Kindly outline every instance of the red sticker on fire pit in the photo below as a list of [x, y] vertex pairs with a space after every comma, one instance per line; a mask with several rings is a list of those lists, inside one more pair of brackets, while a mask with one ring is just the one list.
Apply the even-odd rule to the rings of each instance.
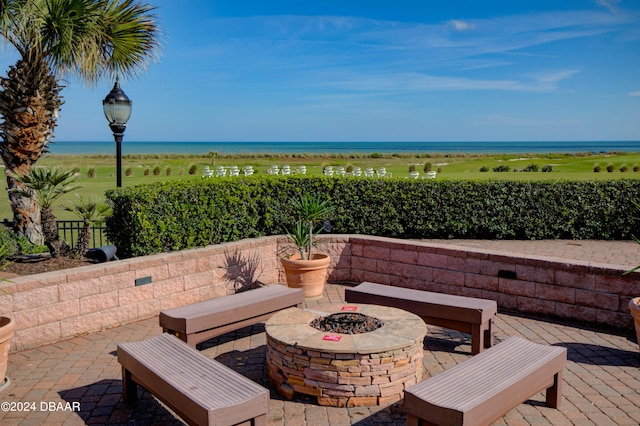
[[340, 340], [342, 336], [338, 335], [330, 335], [328, 334], [323, 336], [323, 340], [332, 341], [340, 341]]
[[358, 309], [358, 307], [356, 306], [342, 306], [341, 310], [344, 311], [357, 311]]

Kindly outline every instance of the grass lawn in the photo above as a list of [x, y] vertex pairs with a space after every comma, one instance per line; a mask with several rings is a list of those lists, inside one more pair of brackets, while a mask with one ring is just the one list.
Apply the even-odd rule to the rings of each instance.
[[[303, 164], [307, 166], [307, 175], [321, 176], [325, 166], [353, 166], [377, 168], [383, 166], [396, 178], [408, 178], [410, 165], [423, 175], [425, 163], [430, 163], [433, 170], [438, 170], [437, 179], [497, 179], [530, 180], [567, 179], [575, 180], [640, 179], [640, 173], [632, 170], [640, 165], [640, 152], [615, 154], [571, 154], [455, 155], [412, 156], [395, 155], [375, 158], [365, 155], [335, 155], [311, 156], [300, 154], [289, 157], [282, 155], [260, 155], [254, 156], [222, 155], [215, 159], [215, 165], [238, 165], [241, 169], [245, 165], [252, 165], [258, 174], [263, 174], [270, 165], [290, 165], [294, 170], [297, 165]], [[184, 179], [202, 179], [202, 170], [205, 165], [211, 166], [212, 160], [206, 156], [158, 155], [132, 155], [123, 157], [123, 187], [162, 181]], [[77, 168], [80, 174], [79, 183], [84, 187], [76, 192], [81, 195], [103, 195], [105, 191], [116, 187], [115, 156], [103, 155], [46, 155], [38, 162], [38, 166], [55, 166], [67, 169]], [[7, 196], [0, 203], [0, 218], [13, 218]], [[550, 164], [552, 172], [514, 172], [515, 169], [524, 169], [532, 163], [541, 169]], [[77, 219], [72, 213], [59, 209], [54, 209], [57, 219]], [[58, 204], [65, 204], [75, 196], [67, 193]], [[509, 166], [509, 172], [495, 172], [493, 167]], [[189, 170], [194, 164], [198, 171], [194, 174], [189, 174]], [[595, 173], [593, 168], [600, 165], [601, 172]], [[613, 172], [607, 172], [607, 165], [613, 166]], [[89, 176], [91, 168], [95, 171], [93, 178]], [[480, 172], [481, 167], [488, 168], [487, 172]], [[623, 166], [628, 167], [626, 172], [620, 171]], [[154, 168], [159, 173], [154, 175]]]

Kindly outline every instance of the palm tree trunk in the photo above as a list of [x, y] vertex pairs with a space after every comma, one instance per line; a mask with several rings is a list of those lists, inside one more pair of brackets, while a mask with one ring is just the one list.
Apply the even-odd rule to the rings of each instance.
[[76, 244], [75, 253], [80, 257], [85, 255], [89, 247], [90, 240], [91, 234], [91, 226], [89, 222], [84, 222], [83, 227], [78, 237], [77, 246]]
[[69, 247], [65, 241], [60, 239], [57, 228], [55, 217], [51, 208], [44, 208], [41, 213], [42, 221], [42, 228], [46, 245], [49, 249], [51, 256], [55, 258], [62, 256], [67, 256], [69, 253]]
[[[0, 121], [0, 135], [3, 143], [0, 143], [0, 151], [5, 167], [5, 173], [10, 172], [20, 175], [30, 172], [32, 166], [47, 150], [47, 144], [53, 136], [53, 131], [56, 125], [59, 107], [63, 104], [59, 93], [61, 89], [46, 62], [42, 60], [31, 63], [20, 60], [14, 66], [10, 66], [7, 78], [0, 77], [0, 116], [4, 121]], [[42, 244], [43, 236], [40, 226], [39, 210], [37, 200], [16, 192], [9, 196], [14, 218], [14, 228], [18, 234], [26, 236], [32, 243]], [[8, 188], [23, 189], [12, 178], [7, 177]]]
[[[43, 245], [44, 239], [41, 224], [40, 208], [37, 200], [33, 195], [31, 197], [24, 195], [24, 191], [31, 191], [21, 183], [7, 176], [7, 188], [9, 192], [9, 201], [14, 212], [13, 218], [14, 230], [18, 235], [25, 236], [28, 240], [34, 244]], [[14, 189], [18, 191], [10, 191]]]

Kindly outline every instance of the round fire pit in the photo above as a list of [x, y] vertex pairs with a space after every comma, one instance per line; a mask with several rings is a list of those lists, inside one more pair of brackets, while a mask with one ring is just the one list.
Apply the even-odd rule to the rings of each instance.
[[345, 334], [357, 334], [371, 332], [381, 327], [385, 324], [377, 318], [372, 317], [359, 313], [350, 313], [340, 312], [317, 318], [310, 323], [311, 326], [321, 331], [327, 331]]
[[[267, 347], [267, 363], [270, 381], [285, 398], [292, 399], [298, 393], [317, 397], [318, 404], [329, 406], [370, 406], [387, 404], [403, 398], [404, 389], [420, 381], [422, 377], [423, 340], [426, 333], [426, 325], [417, 315], [398, 309], [374, 305], [340, 304], [307, 309], [290, 308], [273, 315], [266, 323]], [[316, 328], [311, 324], [317, 325], [337, 316], [329, 328]], [[370, 332], [364, 329], [375, 324], [379, 327]]]

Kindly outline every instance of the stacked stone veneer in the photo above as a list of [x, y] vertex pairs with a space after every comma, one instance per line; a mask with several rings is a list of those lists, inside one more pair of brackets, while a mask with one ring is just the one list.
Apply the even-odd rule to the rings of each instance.
[[[162, 310], [233, 293], [238, 287], [285, 282], [278, 259], [286, 237], [267, 237], [182, 251], [122, 260], [66, 270], [13, 278], [0, 284], [0, 315], [12, 317], [16, 322], [16, 331], [12, 343], [12, 350], [23, 349], [157, 315]], [[320, 248], [332, 256], [329, 281], [366, 281], [497, 300], [499, 307], [530, 313], [536, 313], [628, 329], [633, 329], [633, 321], [628, 309], [629, 299], [640, 295], [640, 272], [622, 276], [626, 267], [619, 265], [597, 264], [577, 261], [572, 263], [544, 256], [523, 256], [473, 248], [453, 247], [449, 245], [367, 236], [340, 235], [326, 237], [327, 242]], [[152, 283], [137, 286], [135, 281], [149, 277]]]
[[402, 348], [367, 354], [323, 352], [301, 348], [274, 340], [271, 336], [267, 336], [267, 362], [270, 381], [284, 397], [291, 399], [298, 393], [315, 396], [319, 405], [339, 407], [372, 406], [385, 404], [397, 401], [403, 398], [405, 389], [421, 381], [422, 373], [423, 344], [422, 340]]

